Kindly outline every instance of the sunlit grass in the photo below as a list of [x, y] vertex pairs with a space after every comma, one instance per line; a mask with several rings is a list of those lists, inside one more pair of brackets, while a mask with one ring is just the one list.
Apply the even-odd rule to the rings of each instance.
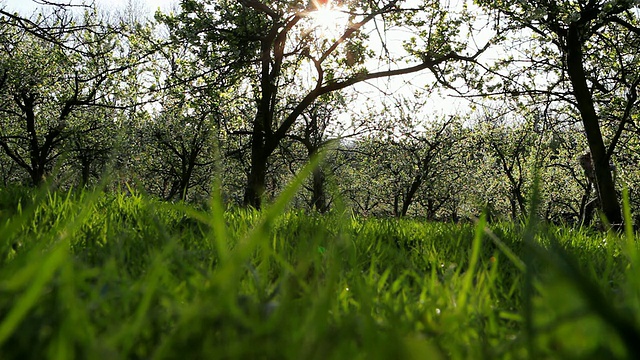
[[[135, 193], [0, 191], [0, 217], [0, 359], [145, 358], [345, 358], [516, 359], [529, 358], [532, 345], [537, 358], [633, 358], [637, 351], [625, 336], [637, 336], [640, 286], [635, 275], [637, 252], [635, 234], [605, 234], [539, 225], [529, 245], [524, 243], [525, 228], [510, 223], [478, 224], [425, 223], [415, 220], [356, 218], [345, 208], [323, 216], [285, 209], [287, 204], [311, 166], [298, 177], [275, 204], [262, 212], [234, 209], [224, 212], [215, 198], [206, 210], [182, 204], [166, 204]], [[532, 281], [530, 321], [523, 313], [525, 281]], [[528, 326], [532, 329], [530, 343], [523, 330]]]

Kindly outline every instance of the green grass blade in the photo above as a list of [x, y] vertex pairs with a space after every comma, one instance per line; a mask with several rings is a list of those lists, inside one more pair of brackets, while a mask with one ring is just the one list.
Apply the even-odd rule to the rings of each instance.
[[475, 226], [475, 231], [472, 246], [472, 251], [470, 257], [468, 268], [465, 273], [463, 279], [462, 287], [459, 293], [457, 304], [461, 309], [465, 308], [469, 295], [475, 274], [476, 268], [480, 255], [483, 231], [486, 226], [486, 214], [483, 214], [480, 218]]
[[[36, 304], [45, 287], [54, 276], [62, 264], [67, 260], [68, 251], [64, 245], [59, 243], [55, 250], [50, 253], [43, 259], [29, 266], [39, 269], [30, 281], [31, 283], [23, 295], [18, 298], [11, 310], [0, 325], [0, 349], [28, 313]], [[30, 268], [22, 270], [27, 272], [31, 272]]]

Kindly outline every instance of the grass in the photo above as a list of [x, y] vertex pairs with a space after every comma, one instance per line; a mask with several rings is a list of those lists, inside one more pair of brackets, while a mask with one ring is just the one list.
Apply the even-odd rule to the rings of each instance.
[[637, 238], [629, 228], [625, 235], [597, 233], [533, 223], [528, 226], [510, 223], [485, 224], [482, 219], [476, 224], [426, 223], [414, 220], [356, 218], [343, 208], [324, 216], [286, 209], [286, 202], [296, 190], [295, 182], [274, 205], [260, 212], [236, 209], [224, 211], [217, 198], [204, 210], [181, 204], [167, 204], [134, 193], [60, 192], [0, 190], [0, 359], [171, 359], [176, 358], [401, 359], [566, 359], [637, 358], [640, 287]]

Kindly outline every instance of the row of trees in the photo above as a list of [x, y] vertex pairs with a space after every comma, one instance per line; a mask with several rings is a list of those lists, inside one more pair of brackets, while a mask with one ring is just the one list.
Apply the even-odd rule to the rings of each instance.
[[[640, 27], [636, 1], [481, 1], [453, 7], [440, 1], [337, 1], [333, 2], [184, 0], [173, 13], [157, 13], [154, 21], [148, 20], [132, 4], [121, 13], [100, 12], [94, 7], [73, 8], [60, 4], [28, 17], [0, 10], [0, 113], [0, 167], [4, 184], [25, 183], [38, 186], [50, 175], [61, 186], [88, 186], [108, 177], [108, 186], [138, 182], [149, 192], [167, 199], [200, 200], [208, 197], [213, 176], [220, 175], [228, 201], [260, 208], [264, 199], [272, 198], [299, 167], [322, 149], [331, 148], [298, 201], [321, 212], [329, 210], [338, 193], [357, 211], [366, 214], [458, 219], [474, 215], [487, 207], [497, 216], [516, 217], [526, 213], [534, 169], [540, 169], [544, 191], [543, 215], [554, 221], [588, 222], [596, 204], [613, 224], [621, 223], [620, 188], [630, 186], [634, 208], [638, 210], [638, 106]], [[351, 90], [355, 84], [425, 72], [431, 74], [423, 92], [385, 97], [369, 104]], [[449, 89], [474, 104], [466, 113], [439, 115], [429, 113], [429, 95], [437, 87]], [[334, 31], [323, 31], [313, 18], [321, 5], [339, 8], [346, 22]], [[386, 41], [397, 29], [407, 33], [402, 49]], [[586, 176], [577, 159], [587, 151], [591, 157]], [[475, 40], [483, 27], [483, 41]]]

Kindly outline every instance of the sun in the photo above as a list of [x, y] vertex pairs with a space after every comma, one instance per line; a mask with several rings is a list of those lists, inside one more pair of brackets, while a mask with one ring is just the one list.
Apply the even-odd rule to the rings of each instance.
[[321, 36], [326, 37], [331, 37], [336, 38], [342, 35], [345, 29], [347, 21], [347, 17], [345, 14], [344, 9], [334, 5], [332, 0], [312, 0], [315, 10], [309, 12], [309, 17], [313, 20], [314, 27], [320, 31]]

